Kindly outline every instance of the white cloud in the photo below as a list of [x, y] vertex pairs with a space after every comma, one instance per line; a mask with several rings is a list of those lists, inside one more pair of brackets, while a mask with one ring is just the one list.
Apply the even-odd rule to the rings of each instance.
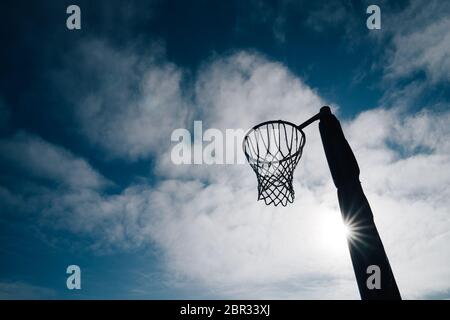
[[159, 48], [155, 45], [152, 53], [143, 57], [134, 53], [131, 49], [116, 50], [103, 42], [93, 41], [82, 44], [79, 53], [81, 65], [76, 64], [78, 70], [73, 70], [72, 74], [78, 73], [82, 82], [92, 83], [78, 93], [74, 98], [77, 102], [75, 112], [83, 135], [94, 145], [99, 146], [112, 157], [133, 160], [149, 157], [155, 151], [165, 147], [170, 143], [170, 132], [175, 128], [184, 127], [189, 110], [187, 100], [183, 96], [181, 87], [183, 74], [178, 67], [160, 57]]
[[450, 6], [447, 1], [412, 1], [406, 9], [398, 13], [386, 15], [386, 23], [383, 23], [383, 29], [386, 25], [386, 31], [393, 36], [392, 42], [393, 46], [393, 50], [388, 56], [388, 63], [385, 67], [385, 74], [388, 79], [405, 77], [413, 74], [418, 71], [424, 71], [431, 83], [450, 80], [450, 32], [450, 19], [448, 16], [450, 12]]
[[[306, 296], [302, 289], [307, 287], [311, 279], [329, 278], [329, 283], [323, 285], [327, 288], [314, 288], [315, 294], [321, 293], [325, 296], [333, 296], [338, 281], [352, 278], [350, 263], [344, 238], [337, 238], [327, 232], [333, 231], [333, 222], [340, 223], [340, 215], [335, 205], [330, 203], [321, 203], [318, 196], [296, 184], [297, 193], [301, 195], [299, 204], [282, 210], [277, 210], [256, 201], [256, 186], [233, 188], [230, 184], [218, 182], [208, 185], [192, 182], [169, 181], [161, 185], [159, 189], [152, 193], [153, 226], [150, 232], [152, 238], [164, 248], [170, 272], [187, 281], [199, 284], [223, 297], [226, 291], [229, 297], [269, 297], [271, 291], [282, 283], [292, 283], [296, 290], [284, 293], [285, 297], [293, 298]], [[355, 292], [355, 287], [347, 287], [345, 297], [351, 297]]]
[[[218, 128], [247, 128], [256, 122], [268, 119], [290, 118], [292, 122], [301, 122], [307, 117], [314, 115], [324, 103], [320, 97], [310, 88], [292, 74], [282, 64], [269, 61], [257, 53], [239, 52], [230, 56], [217, 60], [203, 68], [196, 83], [196, 104], [201, 108], [202, 116], [207, 125]], [[293, 104], [297, 108], [292, 108]]]
[[40, 178], [55, 182], [71, 188], [91, 188], [95, 189], [103, 187], [111, 183], [108, 180], [98, 173], [83, 159], [77, 157], [70, 152], [61, 147], [51, 144], [37, 136], [24, 132], [20, 132], [8, 139], [0, 139], [0, 157], [7, 161], [11, 165], [17, 167], [28, 175], [36, 178]]

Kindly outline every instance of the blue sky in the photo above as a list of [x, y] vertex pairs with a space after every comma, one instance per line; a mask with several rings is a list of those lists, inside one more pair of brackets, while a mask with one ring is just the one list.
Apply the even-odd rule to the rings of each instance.
[[[299, 123], [315, 113], [324, 103], [334, 107], [361, 166], [361, 177], [404, 298], [450, 298], [449, 217], [450, 148], [449, 139], [450, 5], [441, 1], [253, 1], [77, 1], [82, 13], [82, 30], [71, 31], [66, 28], [66, 9], [73, 1], [8, 1], [2, 3], [0, 106], [0, 227], [1, 231], [0, 298], [131, 298], [143, 299], [190, 298], [358, 298], [345, 241], [333, 231], [340, 218], [335, 195], [316, 130], [308, 128], [306, 153], [295, 173], [296, 203], [282, 212], [255, 202], [256, 182], [249, 166], [175, 166], [170, 162], [171, 132], [178, 128], [192, 128], [193, 120], [203, 120], [206, 128], [246, 128], [275, 117]], [[82, 267], [82, 291], [67, 291], [65, 270], [72, 263]], [[367, 5], [376, 3], [381, 9], [381, 30], [367, 30]]]

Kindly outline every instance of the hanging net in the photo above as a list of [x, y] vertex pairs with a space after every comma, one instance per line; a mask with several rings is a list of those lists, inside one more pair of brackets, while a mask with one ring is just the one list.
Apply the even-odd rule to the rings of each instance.
[[280, 120], [264, 122], [256, 126], [248, 132], [243, 141], [243, 149], [248, 162], [256, 174], [258, 182], [258, 200], [264, 200], [267, 205], [273, 204], [276, 206], [279, 204], [286, 206], [288, 202], [292, 203], [294, 199], [293, 178], [293, 172], [302, 155], [302, 151], [305, 144], [305, 134], [295, 125], [285, 121]]

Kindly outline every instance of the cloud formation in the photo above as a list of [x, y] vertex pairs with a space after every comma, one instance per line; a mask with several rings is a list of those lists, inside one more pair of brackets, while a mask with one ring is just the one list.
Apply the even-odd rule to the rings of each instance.
[[388, 56], [388, 62], [385, 68], [385, 74], [388, 79], [405, 77], [413, 75], [415, 72], [424, 71], [430, 82], [434, 84], [439, 81], [448, 81], [450, 73], [450, 35], [448, 31], [450, 27], [450, 18], [448, 18], [450, 11], [450, 3], [443, 1], [434, 1], [413, 1], [403, 11], [390, 15], [385, 16], [388, 22], [382, 25], [387, 28], [387, 32], [393, 36], [392, 43], [393, 49]]
[[[64, 92], [69, 98], [75, 117], [73, 125], [90, 144], [105, 154], [105, 159], [116, 158], [126, 162], [155, 160], [155, 174], [146, 181], [133, 183], [114, 194], [104, 191], [109, 181], [85, 160], [62, 147], [54, 145], [34, 135], [22, 132], [0, 142], [1, 158], [24, 173], [39, 186], [26, 195], [4, 187], [0, 188], [1, 203], [39, 212], [40, 222], [89, 238], [93, 250], [132, 249], [150, 244], [158, 248], [170, 279], [179, 286], [199, 286], [212, 297], [235, 298], [358, 298], [337, 202], [336, 192], [327, 167], [316, 124], [306, 128], [307, 141], [304, 154], [295, 172], [294, 185], [297, 200], [287, 208], [273, 208], [256, 201], [256, 177], [247, 165], [207, 166], [174, 166], [170, 160], [170, 132], [181, 127], [190, 128], [191, 120], [204, 120], [204, 127], [245, 129], [268, 119], [285, 119], [298, 124], [316, 113], [327, 101], [283, 65], [256, 52], [239, 51], [212, 59], [203, 65], [186, 88], [184, 70], [166, 59], [156, 47], [145, 53], [135, 47], [118, 49], [99, 41], [89, 41], [82, 45], [72, 61], [82, 61], [56, 75], [57, 80], [72, 79]], [[431, 295], [445, 297], [450, 288], [449, 219], [450, 147], [449, 143], [450, 113], [433, 111], [430, 107], [414, 114], [402, 108], [379, 108], [358, 114], [355, 118], [343, 121], [344, 130], [361, 167], [361, 178], [401, 291], [405, 298], [423, 298]], [[449, 42], [443, 31], [448, 25], [448, 19], [439, 14], [435, 20], [414, 4], [403, 13], [404, 22], [393, 36], [393, 49], [385, 74], [393, 79], [405, 77], [422, 69], [435, 81], [448, 80], [446, 47]], [[407, 20], [417, 13], [422, 29], [413, 28]], [[433, 2], [432, 13], [448, 8], [440, 2]], [[56, 183], [57, 188], [41, 184], [40, 179]]]
[[83, 159], [75, 156], [69, 151], [61, 147], [53, 145], [37, 136], [24, 132], [19, 132], [10, 138], [0, 140], [0, 159], [4, 160], [12, 166], [17, 168], [30, 177], [44, 179], [64, 186], [73, 189], [84, 188], [99, 189], [111, 183], [95, 170]]
[[161, 47], [157, 44], [153, 45], [151, 49], [143, 54], [138, 54], [135, 47], [117, 51], [105, 42], [95, 40], [84, 42], [75, 53], [69, 55], [70, 61], [82, 61], [78, 64], [68, 63], [66, 69], [58, 73], [58, 79], [72, 79], [65, 88], [66, 97], [72, 105], [74, 113], [82, 135], [94, 146], [99, 147], [111, 158], [116, 158], [134, 161], [147, 158], [156, 150], [169, 143], [167, 139], [172, 129], [178, 127], [184, 127], [188, 113], [188, 99], [183, 98], [182, 85], [183, 71], [164, 59]]
[[[173, 270], [233, 296], [252, 297], [254, 292], [258, 292], [258, 297], [278, 297], [271, 290], [283, 281], [303, 284], [282, 296], [291, 298], [314, 297], [357, 297], [351, 280], [352, 276], [345, 245], [335, 247], [341, 235], [331, 232], [340, 220], [334, 187], [330, 179], [317, 131], [313, 126], [307, 129], [307, 146], [295, 175], [296, 203], [286, 209], [278, 210], [256, 203], [256, 180], [249, 167], [214, 167], [206, 184], [192, 184], [182, 181], [161, 186], [163, 191], [153, 203], [159, 204], [155, 212], [161, 215], [161, 224], [158, 228], [157, 241], [164, 247]], [[445, 254], [448, 241], [447, 203], [450, 159], [446, 138], [450, 120], [449, 113], [434, 113], [427, 110], [411, 115], [400, 110], [380, 108], [368, 111], [344, 123], [345, 131], [359, 161], [362, 172], [361, 179], [374, 210], [377, 222], [403, 293], [407, 297], [422, 297], [427, 293], [447, 292], [448, 283], [440, 281], [448, 276], [448, 269], [442, 261], [450, 261], [450, 256]], [[197, 95], [203, 103], [205, 118], [217, 127], [248, 122], [254, 124], [263, 120], [282, 118], [299, 123], [313, 113], [324, 102], [281, 65], [272, 63], [257, 55], [241, 53], [211, 64], [198, 79]], [[329, 281], [310, 289], [307, 279], [325, 278]], [[204, 176], [187, 167], [191, 181]], [[428, 264], [429, 274], [423, 275], [423, 263]], [[169, 195], [182, 193], [179, 202]], [[427, 258], [422, 258], [422, 250], [426, 250]]]

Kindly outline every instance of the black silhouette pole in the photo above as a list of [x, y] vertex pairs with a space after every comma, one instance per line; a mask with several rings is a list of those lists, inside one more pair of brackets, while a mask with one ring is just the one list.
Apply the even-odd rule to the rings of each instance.
[[[335, 186], [336, 186], [341, 213], [345, 224], [352, 230], [347, 240], [354, 270], [360, 294], [363, 300], [400, 300], [401, 298], [393, 273], [373, 219], [373, 215], [360, 183], [359, 178], [359, 168], [354, 155], [344, 135], [338, 119], [332, 114], [330, 108], [325, 106], [321, 108], [319, 115], [319, 127], [322, 141], [327, 160]], [[376, 272], [379, 267], [380, 284], [379, 288], [374, 288], [368, 281], [369, 277]]]

